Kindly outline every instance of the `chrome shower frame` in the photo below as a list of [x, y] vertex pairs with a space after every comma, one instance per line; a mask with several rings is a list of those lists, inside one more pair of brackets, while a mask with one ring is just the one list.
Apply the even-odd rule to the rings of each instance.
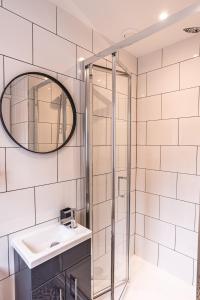
[[[92, 64], [85, 65], [86, 96], [85, 123], [85, 144], [86, 176], [86, 226], [91, 229], [93, 228], [93, 207], [92, 203], [93, 187], [92, 163], [93, 159], [92, 152], [93, 139], [92, 134], [92, 113], [93, 109], [92, 104], [93, 93], [92, 88], [93, 82], [93, 69], [100, 69], [106, 72], [112, 73], [112, 204], [111, 227], [111, 287], [100, 292], [95, 298], [111, 291], [111, 300], [115, 299], [115, 224], [116, 220], [115, 211], [115, 190], [116, 158], [116, 77], [118, 73], [121, 76], [126, 76], [128, 79], [128, 95], [127, 132], [127, 186], [126, 190], [127, 200], [127, 240], [127, 252], [126, 267], [127, 273], [125, 282], [120, 283], [126, 286], [129, 280], [129, 276], [130, 270], [129, 266], [130, 256], [130, 187], [131, 165], [131, 74], [118, 59], [117, 51], [112, 54], [112, 68], [103, 67], [94, 64], [94, 60]], [[92, 269], [92, 277], [94, 280], [93, 267]], [[118, 65], [123, 71], [117, 69]], [[98, 61], [99, 57], [96, 57], [96, 61]], [[92, 295], [94, 294], [92, 286]]]
[[[90, 204], [90, 198], [92, 194], [91, 185], [92, 181], [92, 177], [90, 173], [91, 168], [92, 154], [90, 147], [92, 139], [91, 134], [89, 131], [90, 125], [90, 121], [88, 121], [90, 116], [91, 108], [89, 102], [89, 100], [92, 94], [92, 67], [95, 62], [100, 59], [112, 55], [113, 59], [112, 60], [113, 65], [112, 70], [113, 77], [116, 77], [116, 60], [117, 62], [116, 54], [120, 49], [123, 49], [150, 36], [182, 20], [187, 17], [200, 12], [200, 3], [197, 2], [172, 15], [165, 20], [161, 22], [156, 23], [141, 31], [113, 45], [86, 59], [83, 63], [85, 71], [86, 81], [86, 132], [85, 136], [86, 154], [86, 190], [87, 212], [86, 214], [87, 224], [91, 229], [92, 223], [92, 207]], [[200, 300], [200, 263], [198, 263], [197, 270], [197, 286], [196, 299]], [[199, 235], [198, 242], [199, 246], [198, 253], [198, 261], [200, 261], [200, 233]], [[125, 71], [129, 77], [132, 76], [123, 65], [118, 62], [117, 63], [121, 66]], [[112, 283], [114, 282], [114, 265], [111, 269]], [[131, 100], [131, 87], [130, 78], [129, 79], [129, 96]], [[115, 286], [112, 286], [112, 292], [111, 290], [112, 300], [114, 300], [114, 292]], [[113, 225], [112, 234], [112, 244], [114, 244], [114, 227]], [[130, 170], [128, 176], [129, 183], [127, 183], [130, 192]], [[116, 101], [116, 90], [112, 100], [114, 102]], [[116, 82], [113, 82], [112, 85], [115, 90], [116, 88]], [[131, 141], [131, 131], [129, 131], [129, 141]], [[112, 222], [114, 222], [114, 215], [112, 209]], [[114, 127], [112, 124], [113, 130], [113, 139], [115, 134]], [[129, 113], [131, 112], [131, 101], [130, 102]], [[130, 208], [130, 194], [129, 195], [129, 210]], [[128, 159], [130, 159], [130, 153], [128, 153]], [[129, 234], [130, 232], [130, 222], [129, 224]], [[115, 168], [114, 163], [113, 165], [113, 171]], [[130, 215], [129, 217], [129, 223], [130, 221]], [[130, 119], [130, 115], [128, 118]], [[129, 257], [130, 259], [130, 252]]]

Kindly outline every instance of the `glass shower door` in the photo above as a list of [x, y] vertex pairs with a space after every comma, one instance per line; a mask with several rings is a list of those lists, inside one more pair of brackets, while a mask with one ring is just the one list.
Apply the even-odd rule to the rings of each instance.
[[87, 95], [86, 116], [87, 124], [86, 128], [87, 134], [86, 148], [87, 182], [87, 222], [93, 233], [93, 294], [95, 298], [98, 296], [108, 292], [112, 300], [120, 298], [128, 279], [129, 241], [129, 194], [130, 140], [129, 123], [130, 103], [129, 98], [130, 78], [124, 70], [118, 66], [115, 54], [112, 58], [113, 62], [106, 60], [100, 60], [86, 70], [87, 88]]
[[[131, 85], [130, 78], [124, 70], [116, 62], [116, 73], [113, 68], [113, 86], [112, 90], [116, 89], [116, 96], [112, 98], [116, 101], [115, 109], [115, 113], [113, 113], [114, 120], [113, 125], [113, 134], [115, 137], [113, 140], [113, 148], [115, 161], [114, 164], [115, 168], [114, 173], [115, 183], [114, 181], [115, 193], [115, 211], [112, 227], [114, 227], [114, 248], [113, 253], [114, 259], [114, 271], [112, 293], [113, 299], [120, 299], [126, 286], [129, 276], [129, 251], [130, 229], [130, 161], [130, 111], [131, 113], [130, 89]], [[113, 66], [114, 68], [114, 61]], [[115, 80], [114, 78], [115, 73]]]

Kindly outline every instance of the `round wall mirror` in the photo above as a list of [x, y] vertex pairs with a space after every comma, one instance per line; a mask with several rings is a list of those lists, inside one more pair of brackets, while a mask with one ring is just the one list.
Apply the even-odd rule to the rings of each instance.
[[16, 77], [7, 85], [2, 94], [0, 108], [0, 116], [4, 127], [9, 136], [20, 146], [29, 151], [39, 153], [49, 153], [57, 150], [64, 146], [69, 141], [73, 134], [76, 126], [76, 109], [72, 97], [68, 91], [59, 81], [48, 75], [36, 72], [31, 72], [22, 74]]

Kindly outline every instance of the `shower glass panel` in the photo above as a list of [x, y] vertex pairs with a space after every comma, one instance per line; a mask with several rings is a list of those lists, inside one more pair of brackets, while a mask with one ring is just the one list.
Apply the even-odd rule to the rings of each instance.
[[107, 60], [102, 58], [86, 69], [86, 137], [86, 169], [87, 185], [86, 189], [87, 203], [87, 224], [93, 231], [93, 292], [94, 298], [109, 291], [110, 299], [120, 299], [123, 290], [128, 280], [129, 267], [129, 239], [130, 207], [129, 203], [130, 185], [130, 90], [130, 78], [126, 72], [118, 65], [116, 55]]

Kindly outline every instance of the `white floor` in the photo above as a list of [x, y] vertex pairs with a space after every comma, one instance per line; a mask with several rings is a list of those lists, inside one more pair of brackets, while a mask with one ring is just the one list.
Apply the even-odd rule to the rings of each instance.
[[[123, 299], [126, 300], [188, 300], [195, 300], [195, 288], [179, 279], [164, 271], [159, 269], [143, 260], [135, 256], [131, 260], [131, 277], [125, 294]], [[110, 300], [110, 295], [105, 295], [97, 299], [99, 300]]]

